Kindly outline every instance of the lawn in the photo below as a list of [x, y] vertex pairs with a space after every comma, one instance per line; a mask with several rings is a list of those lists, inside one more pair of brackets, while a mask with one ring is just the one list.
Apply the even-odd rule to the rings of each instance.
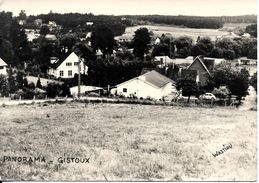
[[[94, 180], [108, 181], [143, 180], [157, 180], [161, 181], [174, 180], [194, 181], [201, 180], [256, 180], [256, 111], [242, 111], [231, 108], [200, 108], [139, 105], [117, 104], [94, 104], [69, 103], [65, 104], [41, 104], [0, 107], [0, 123], [1, 127], [0, 136], [0, 175], [3, 180], [50, 180], [55, 181], [60, 180], [79, 181]], [[47, 162], [22, 163], [16, 162], [3, 162], [3, 156], [20, 156], [45, 157]], [[89, 163], [59, 163], [57, 159], [65, 154], [70, 157], [89, 157]], [[212, 155], [223, 148], [223, 144], [231, 144], [232, 148], [215, 157]]]

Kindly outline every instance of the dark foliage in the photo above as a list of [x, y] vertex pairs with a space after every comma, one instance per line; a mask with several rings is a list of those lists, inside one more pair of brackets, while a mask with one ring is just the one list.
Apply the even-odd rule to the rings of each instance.
[[251, 77], [250, 82], [250, 84], [253, 86], [256, 91], [257, 91], [257, 72]]
[[104, 25], [100, 25], [102, 26], [99, 26], [92, 32], [91, 41], [92, 46], [94, 50], [100, 49], [104, 55], [111, 54], [116, 44], [114, 38], [114, 34], [110, 28]]
[[254, 37], [257, 37], [257, 24], [250, 24], [252, 25], [248, 25], [245, 30], [245, 31]]
[[197, 83], [193, 80], [182, 78], [178, 80], [177, 83], [176, 87], [178, 90], [182, 90], [182, 95], [184, 96], [188, 96], [188, 101], [187, 101], [189, 104], [190, 98], [191, 94], [192, 95], [196, 96], [199, 95], [199, 89]]
[[133, 40], [133, 48], [134, 48], [133, 52], [135, 56], [140, 58], [142, 59], [144, 58], [144, 54], [148, 52], [149, 48], [150, 40], [151, 42], [151, 37], [149, 32], [147, 28], [139, 28], [139, 29], [135, 31], [135, 34]]

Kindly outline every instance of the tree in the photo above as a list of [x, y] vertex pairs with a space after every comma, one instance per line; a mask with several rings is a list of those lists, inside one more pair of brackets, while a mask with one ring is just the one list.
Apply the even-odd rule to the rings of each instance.
[[144, 58], [144, 54], [148, 52], [149, 48], [150, 40], [151, 42], [151, 37], [149, 32], [147, 28], [139, 28], [139, 29], [135, 31], [135, 34], [133, 40], [133, 52], [135, 56], [140, 58], [142, 59]]
[[152, 54], [153, 58], [155, 56], [162, 56], [160, 55], [170, 56], [170, 52], [169, 47], [167, 44], [158, 44], [160, 45], [156, 45], [153, 50]]
[[5, 96], [6, 98], [9, 94], [9, 90], [8, 81], [6, 77], [6, 76], [0, 74], [0, 96]]
[[229, 81], [228, 87], [233, 95], [237, 95], [238, 96], [237, 98], [240, 102], [242, 97], [247, 95], [247, 90], [249, 86], [249, 72], [245, 69], [241, 69], [240, 73], [239, 71], [237, 71], [233, 72], [233, 74]]
[[245, 31], [254, 37], [257, 37], [257, 24], [250, 24], [252, 25], [248, 25], [245, 29]]
[[40, 34], [44, 36], [47, 36], [45, 35], [49, 34], [50, 31], [47, 25], [43, 25], [40, 30]]
[[26, 11], [25, 10], [21, 10], [18, 17], [19, 20], [26, 20], [27, 18]]
[[229, 66], [225, 66], [217, 68], [213, 71], [212, 77], [213, 83], [215, 87], [219, 87], [223, 85], [227, 87], [230, 91], [232, 95], [236, 95], [238, 96], [238, 100], [241, 100], [242, 96], [246, 96], [248, 87], [249, 85], [249, 72], [245, 69], [241, 69], [241, 71], [236, 70], [232, 68]]
[[222, 58], [223, 56], [223, 50], [221, 48], [215, 47], [214, 47], [211, 52], [209, 56], [213, 58]]
[[250, 84], [253, 86], [257, 93], [257, 72], [255, 73], [254, 74], [251, 78], [250, 80]]
[[178, 57], [183, 58], [184, 58], [190, 55], [191, 54], [191, 50], [193, 42], [192, 38], [191, 38], [187, 36], [183, 36], [178, 38], [175, 40], [175, 43], [177, 50]]
[[92, 33], [91, 38], [91, 43], [92, 47], [95, 51], [99, 49], [100, 49], [104, 55], [104, 56], [108, 54], [112, 54], [113, 50], [116, 45], [116, 43], [114, 39], [114, 34], [112, 30], [108, 27], [104, 25], [101, 25], [97, 27], [96, 28]]
[[41, 82], [39, 77], [36, 84], [36, 88], [38, 88], [42, 89], [42, 87]]
[[60, 44], [59, 46], [64, 49], [67, 48], [69, 52], [70, 51], [72, 50], [72, 49], [75, 45], [78, 40], [76, 37], [70, 34], [69, 34], [62, 36], [62, 38], [60, 40]]
[[197, 41], [196, 46], [200, 48], [198, 49], [200, 49], [206, 54], [204, 55], [209, 55], [211, 52], [214, 46], [213, 42], [211, 40], [209, 37], [203, 37], [201, 38]]
[[187, 101], [189, 104], [190, 98], [191, 95], [195, 95], [195, 96], [199, 94], [199, 89], [197, 83], [193, 80], [182, 78], [177, 81], [176, 86], [177, 90], [182, 90], [182, 92], [184, 96], [188, 96], [188, 99]]

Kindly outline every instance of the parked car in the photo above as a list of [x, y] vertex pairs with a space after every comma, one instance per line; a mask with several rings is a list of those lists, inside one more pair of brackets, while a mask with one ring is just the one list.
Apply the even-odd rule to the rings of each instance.
[[206, 93], [201, 95], [200, 94], [199, 99], [204, 100], [204, 99], [207, 100], [216, 100], [215, 94], [214, 96], [212, 93]]

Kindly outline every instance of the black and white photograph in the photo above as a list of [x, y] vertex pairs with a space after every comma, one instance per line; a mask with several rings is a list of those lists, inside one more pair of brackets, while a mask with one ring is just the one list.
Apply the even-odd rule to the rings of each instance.
[[251, 0], [43, 0], [0, 0], [0, 181], [152, 181], [168, 181], [172, 182], [195, 181], [257, 181], [257, 0]]

